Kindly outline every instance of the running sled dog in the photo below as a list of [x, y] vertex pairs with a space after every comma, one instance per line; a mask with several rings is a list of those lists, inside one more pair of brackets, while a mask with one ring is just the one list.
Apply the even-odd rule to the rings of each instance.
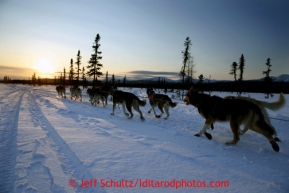
[[233, 133], [234, 137], [232, 141], [225, 143], [228, 145], [235, 145], [240, 140], [239, 135], [239, 128], [243, 123], [245, 127], [245, 131], [249, 129], [261, 134], [268, 139], [271, 144], [273, 149], [277, 152], [279, 151], [279, 147], [273, 137], [276, 133], [275, 128], [271, 124], [267, 117], [266, 118], [267, 113], [265, 108], [276, 110], [282, 108], [286, 102], [282, 92], [278, 100], [278, 101], [270, 103], [247, 98], [243, 98], [235, 97], [236, 98], [228, 97], [223, 98], [216, 96], [211, 96], [207, 94], [203, 94], [191, 88], [187, 94], [184, 100], [187, 104], [190, 104], [197, 108], [201, 116], [205, 118], [205, 123], [201, 129], [199, 133], [194, 135], [200, 137], [203, 133], [208, 139], [212, 139], [212, 136], [205, 131], [215, 122], [220, 121], [229, 121], [231, 129]]
[[[146, 105], [146, 100], [141, 101], [139, 98], [132, 93], [124, 92], [119, 90], [113, 89], [112, 88], [110, 92], [113, 98], [113, 106], [111, 115], [114, 115], [115, 108], [116, 104], [120, 104], [122, 105], [124, 114], [130, 119], [134, 116], [132, 112], [132, 108], [134, 108], [140, 115], [141, 120], [143, 121], [144, 119], [143, 115], [139, 108], [139, 106], [143, 106], [142, 107]], [[130, 118], [129, 115], [126, 111], [125, 111], [125, 105], [130, 114]]]
[[72, 101], [74, 97], [74, 100], [78, 99], [79, 97], [81, 102], [82, 100], [82, 94], [81, 89], [76, 86], [72, 86], [74, 87], [70, 87], [71, 97]]
[[[164, 113], [163, 108], [165, 111], [167, 116], [164, 118], [166, 119], [170, 116], [169, 112], [169, 108], [171, 107], [173, 108], [177, 106], [177, 103], [172, 101], [167, 95], [161, 94], [156, 94], [152, 88], [147, 88], [147, 93], [151, 107], [151, 109], [147, 112], [150, 113], [153, 109], [154, 114], [156, 118], [160, 118], [163, 114]], [[158, 107], [161, 112], [160, 116], [159, 114], [158, 116], [155, 111], [155, 107]]]
[[107, 94], [105, 92], [101, 91], [101, 88], [96, 88], [92, 87], [94, 88], [88, 88], [87, 91], [88, 94], [90, 99], [89, 101], [90, 101], [92, 105], [96, 106], [96, 104], [98, 104], [100, 99], [102, 102], [104, 108], [106, 104], [107, 106]]
[[57, 85], [59, 86], [56, 86], [56, 90], [58, 94], [58, 97], [61, 98], [66, 98], [66, 91], [65, 86], [61, 85]]

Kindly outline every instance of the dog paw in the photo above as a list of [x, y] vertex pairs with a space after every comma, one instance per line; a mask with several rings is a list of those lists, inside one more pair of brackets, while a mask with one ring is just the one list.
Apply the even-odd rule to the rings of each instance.
[[198, 133], [198, 134], [193, 135], [199, 137], [202, 136]]
[[281, 142], [281, 141], [278, 137], [274, 137], [274, 141], [277, 142]]
[[271, 144], [273, 149], [275, 150], [273, 151], [279, 152], [280, 149], [277, 143], [272, 143], [274, 144]]
[[148, 113], [151, 113], [151, 111], [148, 111]]
[[114, 115], [112, 112], [111, 115]]
[[279, 152], [280, 149], [278, 144], [273, 140], [269, 143], [271, 143], [271, 145], [275, 152]]
[[225, 144], [229, 146], [235, 145], [236, 143], [232, 141], [230, 142], [226, 142]]
[[161, 116], [160, 115], [156, 115], [156, 118], [160, 118]]
[[204, 134], [210, 141], [212, 139], [212, 135], [206, 132]]
[[140, 117], [142, 122], [143, 121], [145, 120], [144, 117]]

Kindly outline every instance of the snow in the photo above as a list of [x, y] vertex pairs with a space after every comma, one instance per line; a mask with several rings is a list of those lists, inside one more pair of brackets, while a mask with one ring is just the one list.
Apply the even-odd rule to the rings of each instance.
[[[284, 192], [289, 192], [289, 134], [288, 130], [289, 112], [289, 104], [277, 112], [268, 111], [272, 118], [271, 122], [277, 130], [280, 140], [280, 152], [276, 153], [267, 140], [259, 134], [249, 131], [243, 136], [237, 145], [233, 146], [224, 145], [233, 137], [228, 123], [216, 123], [214, 131], [209, 131], [213, 137], [212, 141], [202, 137], [194, 137], [203, 124], [204, 120], [193, 106], [188, 106], [178, 99], [172, 99], [180, 104], [169, 111], [171, 115], [168, 120], [162, 118], [156, 119], [153, 114], [147, 114], [150, 107], [148, 101], [146, 106], [141, 108], [146, 120], [142, 122], [137, 112], [134, 111], [134, 117], [130, 120], [125, 117], [121, 109], [116, 108], [114, 116], [110, 115], [112, 110], [112, 102], [108, 100], [108, 105], [104, 108], [100, 105], [94, 106], [90, 104], [85, 90], [83, 90], [83, 101], [72, 101], [67, 88], [67, 99], [58, 98], [54, 86], [31, 87], [26, 85], [0, 85], [0, 192], [149, 192]], [[276, 93], [273, 98], [265, 99], [263, 94], [243, 94], [261, 100], [275, 101], [279, 97]], [[134, 93], [142, 99], [146, 97], [145, 89], [134, 89], [130, 90], [126, 88], [125, 91]], [[214, 186], [222, 182], [229, 182], [229, 187], [203, 187], [204, 183], [208, 185], [212, 182]], [[235, 94], [215, 92], [211, 94], [223, 96]], [[104, 187], [113, 185], [122, 187]], [[289, 96], [285, 95], [288, 102]], [[174, 93], [168, 93], [169, 97]]]

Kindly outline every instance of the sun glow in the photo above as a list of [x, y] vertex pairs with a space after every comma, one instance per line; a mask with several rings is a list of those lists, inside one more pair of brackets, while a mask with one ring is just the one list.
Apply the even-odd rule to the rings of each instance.
[[50, 60], [46, 59], [39, 59], [41, 60], [37, 61], [36, 65], [34, 67], [38, 72], [39, 76], [51, 77], [53, 72], [55, 71], [54, 66], [51, 62]]

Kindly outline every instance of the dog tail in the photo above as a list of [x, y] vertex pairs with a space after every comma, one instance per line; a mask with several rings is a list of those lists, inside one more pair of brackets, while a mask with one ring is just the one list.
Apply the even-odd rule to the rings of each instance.
[[264, 107], [274, 111], [277, 110], [281, 109], [285, 104], [286, 102], [286, 100], [283, 93], [280, 93], [279, 98], [277, 101], [273, 102], [269, 102], [261, 101], [261, 103]]
[[176, 102], [174, 102], [170, 101], [169, 103], [170, 107], [174, 108], [175, 107], [176, 107], [178, 103]]

